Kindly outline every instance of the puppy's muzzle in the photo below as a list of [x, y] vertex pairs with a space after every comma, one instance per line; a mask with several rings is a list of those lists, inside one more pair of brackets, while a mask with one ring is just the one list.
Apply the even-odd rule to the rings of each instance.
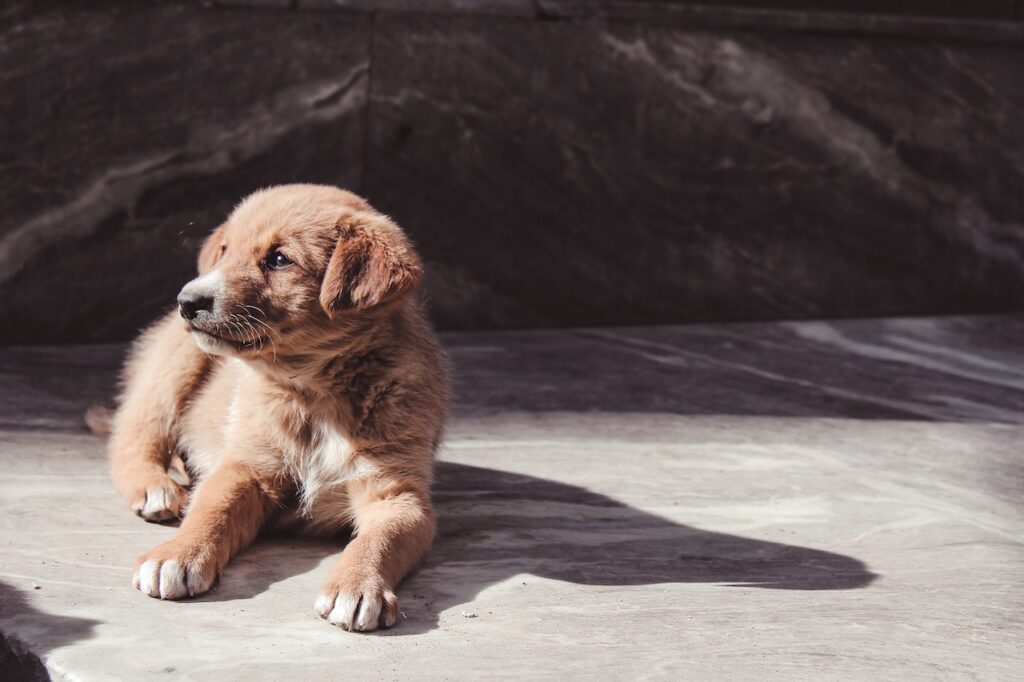
[[212, 315], [216, 299], [223, 286], [223, 280], [219, 273], [213, 272], [192, 280], [183, 287], [177, 298], [180, 316], [192, 323], [201, 314]]
[[183, 290], [177, 297], [178, 308], [181, 316], [188, 321], [192, 321], [197, 317], [199, 313], [204, 311], [208, 313], [212, 311], [214, 301], [213, 297], [203, 294], [187, 293]]

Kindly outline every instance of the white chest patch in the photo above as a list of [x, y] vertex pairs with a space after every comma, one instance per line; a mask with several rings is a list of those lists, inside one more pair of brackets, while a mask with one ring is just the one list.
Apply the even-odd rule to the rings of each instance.
[[329, 426], [321, 425], [315, 429], [311, 445], [307, 451], [297, 453], [291, 465], [293, 475], [300, 484], [300, 510], [307, 516], [314, 515], [316, 507], [337, 503], [339, 490], [347, 482], [374, 474], [378, 470], [374, 463], [356, 454], [349, 440], [335, 429]]

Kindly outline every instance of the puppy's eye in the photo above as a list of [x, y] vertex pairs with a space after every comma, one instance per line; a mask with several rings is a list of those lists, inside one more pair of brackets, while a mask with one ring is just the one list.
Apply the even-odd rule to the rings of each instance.
[[285, 268], [293, 264], [293, 262], [289, 258], [279, 251], [275, 250], [268, 255], [265, 260], [265, 264], [269, 269], [274, 270]]

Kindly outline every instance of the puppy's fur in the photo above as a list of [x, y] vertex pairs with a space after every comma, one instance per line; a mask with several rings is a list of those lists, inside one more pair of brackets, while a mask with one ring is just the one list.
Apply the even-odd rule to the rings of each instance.
[[[315, 608], [325, 619], [348, 630], [365, 631], [395, 624], [399, 613], [395, 587], [428, 551], [436, 528], [429, 496], [433, 457], [440, 440], [448, 401], [444, 356], [415, 295], [421, 272], [420, 261], [400, 228], [357, 196], [333, 187], [293, 184], [259, 191], [245, 199], [203, 245], [199, 257], [199, 276], [181, 290], [179, 311], [156, 322], [136, 343], [126, 363], [123, 392], [111, 424], [110, 454], [114, 484], [133, 510], [149, 521], [167, 521], [185, 514], [176, 537], [139, 557], [133, 585], [150, 596], [172, 600], [208, 591], [230, 560], [266, 526], [291, 527], [328, 535], [350, 527], [354, 534], [317, 598]], [[167, 471], [178, 455], [198, 482], [191, 495]]]

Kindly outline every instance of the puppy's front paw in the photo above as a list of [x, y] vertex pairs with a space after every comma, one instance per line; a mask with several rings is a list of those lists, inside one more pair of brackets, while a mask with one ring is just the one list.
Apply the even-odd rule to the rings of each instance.
[[169, 521], [179, 518], [186, 501], [187, 491], [167, 474], [162, 474], [140, 484], [135, 487], [132, 493], [128, 496], [130, 507], [136, 514], [148, 521], [155, 522], [162, 522]]
[[324, 585], [314, 605], [315, 610], [332, 624], [337, 625], [348, 631], [357, 631], [364, 632], [395, 625], [399, 614], [399, 601], [394, 592], [379, 577], [364, 577], [347, 576], [340, 579], [329, 579]]
[[209, 590], [217, 576], [216, 562], [209, 551], [202, 547], [195, 548], [183, 547], [172, 540], [159, 546], [140, 556], [136, 562], [133, 578], [133, 586], [152, 597], [163, 599], [176, 599], [199, 595]]

